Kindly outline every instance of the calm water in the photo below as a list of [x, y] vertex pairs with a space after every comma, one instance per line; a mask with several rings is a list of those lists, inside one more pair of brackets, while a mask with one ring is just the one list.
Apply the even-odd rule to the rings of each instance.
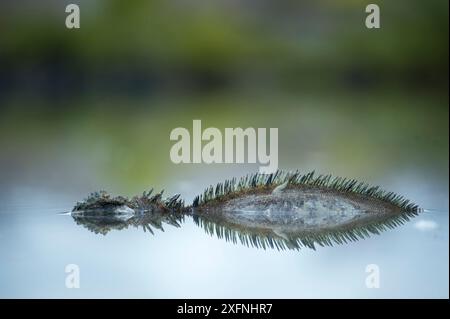
[[[0, 130], [1, 159], [0, 172], [0, 297], [76, 297], [199, 298], [203, 297], [294, 298], [330, 297], [335, 298], [430, 297], [449, 298], [448, 165], [448, 103], [446, 99], [410, 96], [386, 96], [378, 101], [371, 96], [313, 99], [303, 96], [286, 99], [252, 97], [248, 99], [218, 99], [222, 106], [211, 111], [214, 99], [190, 102], [191, 107], [179, 108], [177, 112], [136, 108], [133, 113], [114, 113], [91, 107], [64, 112], [62, 116], [37, 113], [28, 117], [20, 113], [3, 114]], [[279, 127], [279, 168], [309, 170], [359, 179], [395, 192], [430, 210], [402, 226], [365, 240], [339, 246], [293, 251], [262, 250], [233, 244], [208, 235], [188, 217], [180, 228], [167, 225], [164, 232], [156, 231], [154, 235], [134, 227], [98, 236], [74, 222], [71, 216], [58, 214], [72, 209], [74, 203], [96, 190], [105, 189], [114, 194], [133, 195], [151, 187], [164, 188], [167, 195], [178, 193], [189, 202], [206, 187], [232, 176], [238, 177], [257, 170], [257, 166], [237, 165], [175, 165], [169, 161], [169, 130], [179, 126], [188, 128], [197, 117], [205, 126], [224, 127]], [[67, 289], [65, 267], [74, 263], [80, 268], [80, 289]], [[378, 265], [380, 272], [380, 289], [366, 288], [366, 267], [369, 263]], [[261, 107], [257, 110], [244, 107], [248, 101]]]
[[[94, 1], [80, 0], [82, 28], [68, 31], [63, 24], [66, 15], [62, 1], [24, 1], [0, 0], [0, 298], [43, 297], [81, 298], [86, 297], [186, 298], [324, 298], [449, 297], [449, 199], [448, 1], [382, 1], [381, 30], [368, 30], [364, 25], [366, 1], [347, 1], [337, 4], [330, 1], [208, 1]], [[188, 217], [180, 228], [167, 225], [164, 232], [156, 230], [154, 235], [132, 227], [100, 236], [75, 223], [70, 215], [61, 215], [93, 191], [105, 190], [114, 195], [133, 196], [151, 188], [165, 189], [167, 196], [179, 193], [189, 203], [208, 186], [229, 178], [257, 172], [259, 165], [175, 165], [168, 156], [172, 145], [170, 131], [180, 126], [192, 131], [193, 120], [202, 120], [202, 127], [227, 128], [278, 128], [278, 167], [284, 169], [354, 178], [399, 194], [428, 210], [410, 222], [371, 238], [340, 246], [294, 251], [261, 250], [233, 244], [209, 235]], [[66, 265], [77, 264], [80, 272], [80, 288], [66, 288]], [[366, 265], [378, 265], [380, 288], [366, 288]]]
[[[405, 225], [371, 238], [346, 245], [297, 251], [283, 251], [255, 249], [233, 244], [208, 235], [188, 218], [181, 228], [166, 226], [164, 232], [158, 231], [153, 235], [140, 229], [113, 230], [106, 235], [97, 235], [74, 223], [71, 217], [57, 214], [71, 209], [73, 202], [83, 196], [39, 189], [17, 188], [3, 199], [0, 211], [0, 250], [3, 258], [0, 267], [0, 297], [125, 297], [175, 298], [214, 297], [270, 297], [274, 298], [347, 297], [367, 298], [396, 297], [448, 297], [448, 198], [444, 189], [432, 184], [418, 188], [412, 180], [400, 180], [398, 190], [414, 199], [418, 203], [439, 211], [424, 213]], [[80, 269], [80, 289], [69, 289], [65, 287], [66, 264], [77, 264]], [[378, 264], [380, 271], [380, 289], [368, 289], [365, 284], [366, 274], [365, 267], [369, 264]]]

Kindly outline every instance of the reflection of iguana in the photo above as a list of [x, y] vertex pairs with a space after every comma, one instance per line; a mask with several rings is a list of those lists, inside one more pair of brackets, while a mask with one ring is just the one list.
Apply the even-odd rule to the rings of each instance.
[[285, 173], [279, 171], [274, 174], [258, 174], [248, 175], [238, 180], [232, 179], [206, 189], [203, 194], [195, 198], [192, 205], [186, 207], [178, 195], [166, 199], [162, 199], [162, 192], [151, 196], [151, 191], [140, 196], [129, 199], [122, 197], [111, 197], [105, 192], [91, 194], [85, 201], [76, 204], [71, 214], [77, 222], [98, 233], [105, 233], [113, 228], [119, 229], [132, 225], [141, 225], [150, 230], [150, 226], [161, 226], [162, 221], [178, 226], [184, 215], [192, 215], [195, 222], [205, 228], [208, 233], [235, 242], [239, 241], [243, 244], [262, 248], [297, 249], [303, 246], [314, 248], [315, 244], [324, 245], [340, 244], [359, 239], [402, 224], [422, 211], [417, 206], [400, 196], [357, 181], [328, 175], [315, 177], [313, 172], [303, 175], [297, 172]]

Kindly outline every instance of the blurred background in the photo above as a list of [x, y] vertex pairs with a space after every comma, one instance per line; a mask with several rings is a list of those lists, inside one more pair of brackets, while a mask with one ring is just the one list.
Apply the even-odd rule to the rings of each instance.
[[[209, 1], [193, 0], [152, 1], [86, 0], [69, 1], [51, 0], [2, 0], [0, 4], [0, 231], [3, 254], [10, 257], [3, 270], [4, 281], [17, 264], [9, 237], [19, 233], [26, 216], [71, 209], [73, 203], [93, 191], [104, 189], [115, 194], [131, 195], [152, 187], [180, 193], [188, 202], [208, 185], [229, 177], [257, 171], [259, 165], [217, 164], [173, 164], [169, 157], [171, 130], [178, 127], [192, 128], [192, 119], [202, 119], [202, 127], [279, 127], [279, 168], [308, 170], [361, 179], [401, 193], [424, 207], [448, 212], [449, 111], [448, 101], [448, 0], [421, 0], [375, 1], [381, 8], [381, 29], [366, 29], [365, 24], [367, 0], [316, 1], [222, 0]], [[440, 250], [433, 265], [447, 271], [447, 285], [442, 280], [443, 272], [438, 271], [433, 284], [441, 284], [438, 296], [448, 293], [448, 254]], [[80, 6], [81, 28], [69, 30], [65, 26], [65, 6], [73, 2]], [[7, 296], [14, 284], [10, 281], [1, 295]], [[448, 249], [448, 227], [442, 244]], [[21, 296], [27, 291], [17, 288], [16, 295]], [[424, 255], [415, 255], [419, 261]]]

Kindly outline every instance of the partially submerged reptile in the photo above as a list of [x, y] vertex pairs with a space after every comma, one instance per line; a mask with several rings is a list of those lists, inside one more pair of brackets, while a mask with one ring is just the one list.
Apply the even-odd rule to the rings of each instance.
[[232, 179], [206, 189], [202, 195], [196, 197], [191, 205], [185, 206], [179, 195], [163, 199], [162, 192], [155, 195], [151, 192], [129, 199], [122, 197], [112, 197], [104, 192], [91, 194], [85, 201], [76, 204], [71, 214], [77, 222], [98, 233], [106, 233], [111, 229], [120, 229], [132, 225], [136, 226], [141, 225], [146, 229], [151, 230], [150, 226], [160, 225], [164, 222], [178, 226], [185, 215], [191, 215], [195, 223], [203, 227], [207, 233], [235, 242], [239, 241], [244, 244], [256, 247], [283, 249], [298, 249], [303, 246], [310, 247], [338, 244], [354, 241], [402, 224], [421, 212], [420, 208], [403, 197], [352, 179], [348, 179], [326, 175], [314, 176], [314, 172], [304, 174], [279, 171], [273, 174], [250, 174], [238, 180]]
[[89, 195], [84, 201], [76, 203], [71, 213], [72, 217], [77, 223], [82, 225], [96, 233], [106, 234], [112, 229], [121, 229], [126, 228], [131, 225], [137, 227], [142, 226], [144, 230], [153, 233], [152, 227], [163, 230], [162, 224], [166, 223], [180, 228], [180, 223], [184, 218], [183, 212], [185, 209], [184, 202], [179, 199], [180, 195], [176, 195], [170, 198], [162, 199], [163, 192], [152, 195], [153, 190], [144, 193], [140, 196], [136, 196], [130, 199], [121, 196], [113, 197], [104, 191], [96, 192]]

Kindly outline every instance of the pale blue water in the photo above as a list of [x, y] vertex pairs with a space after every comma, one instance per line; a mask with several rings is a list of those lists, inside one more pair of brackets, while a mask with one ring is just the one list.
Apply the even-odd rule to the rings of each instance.
[[[438, 210], [425, 213], [404, 225], [368, 239], [340, 246], [290, 251], [263, 250], [233, 244], [208, 235], [188, 218], [180, 229], [167, 225], [164, 232], [156, 231], [154, 236], [135, 227], [120, 231], [113, 230], [106, 235], [97, 235], [76, 224], [71, 217], [57, 214], [71, 209], [75, 201], [85, 197], [85, 193], [69, 193], [55, 189], [33, 188], [17, 185], [2, 192], [0, 211], [0, 298], [35, 298], [39, 297], [64, 298], [94, 297], [173, 298], [372, 298], [449, 298], [448, 186], [446, 179], [425, 181], [421, 184], [414, 180], [421, 175], [415, 173], [409, 176], [391, 177], [383, 185], [390, 183], [392, 189], [408, 197], [423, 207]], [[65, 286], [67, 264], [77, 264], [80, 270], [80, 288], [70, 289]], [[369, 263], [378, 265], [380, 272], [380, 288], [366, 288], [366, 267]], [[189, 200], [206, 185], [201, 179], [199, 183], [172, 185], [172, 190], [183, 189], [183, 196]], [[212, 176], [211, 182], [218, 179]]]

